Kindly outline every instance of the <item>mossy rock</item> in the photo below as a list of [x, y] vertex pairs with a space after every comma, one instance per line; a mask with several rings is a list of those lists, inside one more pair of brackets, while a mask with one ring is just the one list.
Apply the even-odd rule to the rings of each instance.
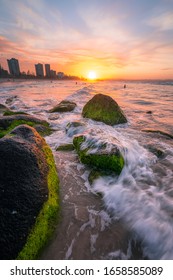
[[50, 110], [49, 111], [50, 113], [59, 112], [68, 112], [73, 111], [76, 106], [76, 103], [71, 101], [65, 100], [61, 101], [60, 103]]
[[22, 115], [20, 114], [24, 115], [28, 115], [28, 114], [22, 111], [17, 111], [15, 112], [10, 110], [6, 110], [3, 114], [3, 116], [7, 116], [18, 115]]
[[92, 119], [98, 121], [104, 122], [106, 124], [111, 125], [115, 125], [124, 123], [128, 122], [124, 114], [117, 103], [109, 96], [108, 96], [101, 94], [96, 94], [92, 99], [87, 102], [83, 109], [82, 114], [83, 117]]
[[[0, 138], [4, 137], [7, 134], [13, 129], [18, 126], [22, 124], [26, 124], [32, 127], [35, 127], [35, 125], [37, 130], [37, 125], [41, 125], [45, 127], [43, 134], [41, 130], [39, 133], [43, 136], [48, 135], [51, 133], [51, 130], [49, 126], [49, 123], [44, 120], [41, 120], [30, 115], [24, 115], [18, 114], [16, 115], [6, 116], [0, 117]], [[46, 134], [45, 132], [46, 130]]]
[[73, 151], [74, 149], [74, 145], [72, 144], [63, 144], [59, 146], [56, 148], [56, 151]]
[[59, 185], [59, 181], [53, 156], [51, 150], [42, 137], [37, 133], [35, 129], [26, 125], [20, 125], [0, 140], [0, 153], [1, 157], [0, 166], [0, 184], [1, 206], [0, 225], [1, 223], [0, 234], [1, 238], [0, 243], [1, 250], [0, 255], [0, 259], [36, 259], [53, 231], [58, 218], [59, 208], [59, 198], [58, 193]]
[[[73, 138], [73, 144], [79, 156], [81, 162], [90, 166], [96, 167], [96, 168], [105, 170], [109, 170], [113, 171], [117, 174], [120, 174], [124, 165], [124, 159], [118, 147], [114, 145], [113, 146], [112, 150], [108, 152], [106, 149], [107, 144], [103, 143], [98, 150], [98, 151], [93, 153], [92, 150], [95, 150], [96, 146], [93, 142], [87, 143], [86, 138], [86, 136], [82, 135], [80, 135]], [[86, 144], [83, 146], [84, 142]]]

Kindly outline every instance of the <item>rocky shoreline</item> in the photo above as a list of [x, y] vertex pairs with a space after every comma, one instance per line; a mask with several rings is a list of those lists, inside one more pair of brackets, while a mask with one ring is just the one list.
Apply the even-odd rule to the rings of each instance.
[[[116, 174], [120, 174], [124, 164], [124, 160], [117, 146], [113, 147], [111, 151], [107, 152], [107, 143], [102, 143], [98, 151], [89, 153], [89, 150], [94, 150], [95, 148], [92, 138], [87, 145], [83, 145], [87, 137], [83, 135], [75, 137], [78, 132], [78, 127], [84, 124], [70, 123], [67, 126], [67, 134], [71, 132], [74, 137], [73, 143], [69, 145], [64, 144], [64, 151], [57, 150], [54, 155], [59, 176], [61, 189], [60, 196], [62, 211], [60, 220], [57, 224], [56, 220], [59, 215], [59, 205], [58, 192], [59, 184], [53, 157], [50, 149], [38, 132], [43, 135], [51, 133], [48, 122], [20, 112], [14, 112], [8, 109], [5, 105], [1, 104], [0, 109], [1, 116], [0, 119], [0, 146], [3, 160], [0, 161], [1, 165], [1, 192], [4, 203], [2, 209], [4, 216], [0, 218], [6, 220], [1, 230], [4, 237], [1, 246], [5, 249], [0, 258], [5, 259], [33, 259], [37, 258], [46, 259], [93, 259], [122, 258], [118, 253], [126, 255], [130, 254], [129, 258], [135, 258], [139, 251], [134, 242], [130, 233], [126, 228], [123, 222], [117, 221], [112, 222], [111, 217], [104, 211], [100, 197], [92, 192], [87, 192], [83, 181], [80, 178], [80, 183], [75, 178], [79, 178], [81, 174], [76, 167], [79, 160], [90, 167], [97, 175], [108, 170]], [[83, 117], [87, 117], [92, 119], [102, 121], [111, 125], [128, 121], [116, 102], [108, 96], [98, 94], [84, 106]], [[49, 113], [59, 112], [63, 113], [74, 109], [76, 104], [67, 100], [65, 100], [53, 108]], [[72, 161], [73, 163], [71, 176], [66, 174], [64, 159]], [[40, 256], [39, 255], [51, 234], [53, 228], [56, 228], [53, 238]], [[43, 198], [41, 203], [37, 205], [38, 197], [32, 192], [32, 185], [35, 191], [39, 189], [43, 192], [39, 196]], [[21, 210], [25, 209], [21, 221], [18, 220]], [[29, 159], [33, 156], [36, 160], [35, 166]], [[25, 154], [25, 147], [29, 147], [28, 152], [29, 160]], [[36, 207], [30, 198], [30, 191], [36, 203]], [[15, 204], [20, 199], [20, 205], [16, 211]], [[117, 251], [117, 256], [112, 257], [109, 253]], [[14, 147], [19, 148], [18, 157], [16, 156]], [[42, 174], [44, 183], [36, 176]], [[26, 227], [19, 235], [25, 221]], [[11, 234], [13, 226], [17, 233]], [[29, 222], [28, 213], [30, 213], [32, 222]], [[8, 204], [9, 197], [13, 197], [10, 204]], [[3, 151], [10, 151], [9, 156]], [[79, 159], [76, 155], [74, 148], [76, 149]], [[10, 222], [13, 217], [15, 218], [13, 223]], [[4, 145], [10, 146], [6, 150]], [[74, 208], [76, 200], [78, 206]], [[92, 182], [96, 177], [92, 176]], [[14, 190], [18, 193], [14, 196]], [[25, 158], [26, 163], [22, 164]], [[11, 162], [12, 154], [14, 157]], [[20, 176], [23, 171], [23, 177]], [[32, 206], [34, 211], [31, 212]], [[38, 179], [38, 187], [36, 182]], [[8, 209], [5, 213], [4, 209]]]

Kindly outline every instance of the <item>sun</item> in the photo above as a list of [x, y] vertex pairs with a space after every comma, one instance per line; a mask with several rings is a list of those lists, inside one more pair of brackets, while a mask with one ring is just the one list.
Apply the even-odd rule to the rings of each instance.
[[95, 71], [89, 71], [88, 76], [87, 74], [88, 79], [93, 80], [94, 80], [98, 77], [97, 76]]

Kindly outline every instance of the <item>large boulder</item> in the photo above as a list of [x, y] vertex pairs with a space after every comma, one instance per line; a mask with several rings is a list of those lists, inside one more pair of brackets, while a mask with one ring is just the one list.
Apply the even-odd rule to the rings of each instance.
[[0, 138], [4, 136], [17, 126], [22, 124], [26, 124], [33, 127], [37, 127], [37, 125], [41, 125], [45, 127], [44, 134], [42, 135], [50, 134], [51, 130], [47, 121], [39, 119], [31, 115], [17, 114], [13, 115], [7, 116], [1, 116], [0, 119]]
[[86, 118], [90, 118], [94, 120], [103, 122], [106, 124], [111, 125], [115, 125], [128, 122], [124, 114], [117, 103], [109, 96], [108, 96], [101, 94], [97, 94], [90, 100], [89, 100], [83, 108], [82, 115]]
[[112, 143], [111, 148], [109, 144], [110, 143], [101, 142], [97, 143], [97, 141], [93, 138], [88, 138], [84, 135], [79, 135], [73, 138], [73, 144], [79, 156], [81, 162], [90, 166], [94, 167], [98, 169], [109, 170], [115, 172], [116, 174], [120, 174], [124, 165], [124, 159], [122, 155], [118, 146], [119, 145], [120, 145], [119, 141], [117, 139], [117, 145]]
[[59, 112], [69, 112], [73, 110], [76, 106], [76, 103], [71, 101], [65, 100], [61, 101], [60, 103], [50, 110], [49, 111], [50, 113]]
[[[40, 227], [39, 224], [42, 219], [50, 219], [48, 213], [42, 213], [42, 218], [37, 220], [40, 211], [45, 203], [49, 203], [48, 207], [52, 213], [57, 206], [55, 202], [52, 206], [49, 199], [50, 181], [55, 180], [50, 184], [54, 184], [57, 189], [58, 185], [57, 173], [51, 168], [55, 168], [53, 157], [50, 149], [43, 138], [39, 135], [35, 129], [27, 125], [20, 125], [4, 137], [0, 139], [0, 194], [1, 200], [0, 205], [0, 259], [15, 259], [23, 248], [27, 240], [28, 243], [25, 252], [24, 258], [34, 258], [37, 254], [44, 242], [41, 238], [46, 238], [45, 228], [49, 226], [49, 221], [45, 220], [42, 227], [41, 232], [36, 234], [33, 230], [35, 223]], [[30, 233], [32, 236], [32, 244], [29, 244], [28, 237]], [[55, 194], [51, 189], [51, 197]], [[51, 179], [53, 175], [55, 179]], [[35, 238], [39, 239], [36, 242]]]

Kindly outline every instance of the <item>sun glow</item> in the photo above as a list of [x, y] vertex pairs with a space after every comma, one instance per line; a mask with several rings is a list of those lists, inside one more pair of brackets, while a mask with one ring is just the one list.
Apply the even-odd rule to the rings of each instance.
[[88, 76], [87, 74], [88, 79], [93, 80], [95, 80], [97, 77], [96, 73], [94, 72], [96, 71], [89, 71]]

